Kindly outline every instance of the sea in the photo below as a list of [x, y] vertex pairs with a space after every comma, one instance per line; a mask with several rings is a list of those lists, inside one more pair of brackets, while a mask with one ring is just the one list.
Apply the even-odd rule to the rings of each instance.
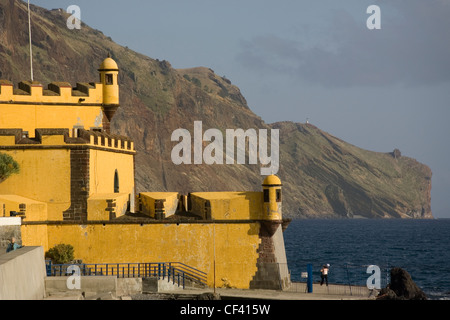
[[320, 269], [323, 264], [330, 264], [329, 283], [356, 285], [374, 285], [374, 270], [372, 266], [379, 266], [379, 273], [380, 285], [383, 289], [390, 281], [390, 270], [394, 267], [401, 267], [409, 273], [412, 279], [424, 292], [430, 300], [450, 300], [450, 219], [405, 220], [398, 219], [293, 219], [288, 226], [284, 233], [285, 244], [287, 259], [292, 281], [302, 282], [306, 281], [305, 274], [308, 264], [313, 265], [313, 282], [320, 282]]

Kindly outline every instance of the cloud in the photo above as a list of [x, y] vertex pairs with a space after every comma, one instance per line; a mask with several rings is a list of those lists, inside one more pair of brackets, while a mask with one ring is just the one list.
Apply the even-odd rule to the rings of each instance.
[[301, 37], [294, 39], [271, 34], [256, 36], [240, 43], [240, 51], [237, 58], [240, 63], [250, 69], [286, 75], [312, 83], [335, 87], [370, 86], [386, 86], [396, 84], [403, 84], [409, 86], [442, 84], [450, 81], [450, 6], [448, 1], [438, 0], [429, 0], [387, 1], [377, 1], [381, 9], [381, 30], [369, 30], [366, 26], [366, 20], [369, 16], [365, 11], [361, 13], [363, 19], [359, 19], [344, 10], [336, 10], [328, 21], [329, 37], [312, 45]]

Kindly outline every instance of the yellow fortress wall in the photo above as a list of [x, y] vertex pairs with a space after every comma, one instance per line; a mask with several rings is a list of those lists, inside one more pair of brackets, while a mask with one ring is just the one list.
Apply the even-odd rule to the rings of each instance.
[[263, 219], [262, 202], [262, 192], [196, 192], [190, 194], [191, 206], [191, 211], [196, 214], [206, 219], [232, 220], [237, 219]]
[[176, 192], [144, 192], [139, 194], [138, 200], [139, 202], [139, 211], [144, 214], [150, 217], [158, 219], [167, 218], [175, 214], [179, 204], [179, 194]]
[[47, 204], [43, 202], [35, 201], [30, 199], [15, 195], [0, 195], [0, 206], [4, 212], [3, 211], [4, 216], [11, 216], [11, 212], [15, 212], [15, 216], [16, 215], [23, 217], [30, 217], [37, 220], [47, 220]]
[[[90, 185], [89, 189], [91, 194], [100, 193], [112, 193], [116, 192], [125, 193], [134, 193], [134, 175], [130, 174], [133, 171], [134, 163], [133, 157], [131, 157], [126, 153], [114, 153], [113, 156], [109, 150], [101, 150], [91, 149], [89, 154], [90, 160]], [[115, 176], [117, 181], [116, 191], [115, 192], [114, 184]]]
[[0, 183], [0, 213], [8, 217], [13, 210], [22, 217], [22, 243], [27, 246], [43, 246], [45, 251], [60, 243], [71, 244], [75, 250], [75, 259], [80, 259], [85, 263], [121, 263], [180, 262], [206, 272], [208, 286], [266, 289], [284, 289], [290, 282], [284, 246], [283, 231], [288, 222], [282, 219], [281, 182], [274, 174], [265, 178], [260, 192], [194, 192], [183, 196], [175, 192], [145, 192], [135, 195], [134, 170], [136, 153], [134, 143], [129, 138], [109, 133], [110, 122], [119, 105], [118, 66], [109, 56], [99, 65], [100, 83], [78, 83], [74, 88], [63, 82], [52, 82], [46, 90], [39, 82], [22, 81], [16, 89], [9, 81], [0, 80], [0, 152], [10, 155], [20, 165], [20, 172]]
[[50, 90], [44, 90], [42, 84], [35, 82], [32, 84], [29, 82], [21, 82], [18, 89], [14, 89], [12, 83], [2, 81], [0, 84], [0, 113], [3, 115], [0, 118], [0, 128], [21, 128], [33, 137], [36, 128], [68, 128], [79, 127], [87, 129], [94, 128], [102, 128], [103, 124], [102, 98], [103, 92], [101, 84], [95, 84], [89, 85], [78, 84], [78, 89], [73, 90], [69, 83], [54, 83], [49, 85]]
[[[220, 287], [226, 284], [238, 288], [247, 288], [256, 271], [257, 250], [260, 244], [258, 223], [237, 223], [233, 224], [223, 223], [178, 223], [150, 223], [146, 224], [132, 223], [117, 224], [113, 223], [90, 223], [85, 225], [63, 224], [54, 224], [48, 225], [48, 248], [60, 243], [68, 243], [74, 246], [76, 258], [82, 258], [84, 263], [115, 263], [156, 262], [181, 262], [208, 273], [208, 285], [213, 286], [214, 282], [214, 258], [216, 267], [216, 286]], [[38, 225], [23, 225], [24, 234], [34, 233]], [[43, 245], [38, 243], [28, 245]]]
[[0, 80], [0, 128], [9, 129], [22, 128], [24, 132], [28, 132], [30, 138], [34, 137], [35, 128], [61, 128], [103, 129], [109, 132], [110, 122], [119, 105], [118, 67], [114, 60], [108, 57], [101, 64], [99, 70], [101, 83], [79, 83], [73, 88], [68, 82], [54, 82], [49, 84], [46, 90], [41, 83], [34, 81], [21, 81], [16, 89], [11, 82], [6, 80]]
[[98, 193], [128, 193], [128, 201], [134, 198], [134, 144], [126, 138], [102, 133], [91, 133], [83, 129], [78, 129], [76, 137], [69, 137], [69, 129], [36, 129], [35, 139], [22, 138], [22, 131], [18, 129], [0, 129], [0, 137], [3, 137], [4, 144], [0, 146], [0, 151], [10, 155], [20, 165], [20, 173], [12, 176], [0, 184], [0, 194], [13, 194], [47, 203], [48, 211], [48, 216], [42, 217], [27, 217], [31, 221], [38, 221], [47, 220], [51, 221], [68, 219], [82, 211], [86, 214], [86, 203], [83, 208], [73, 208], [81, 202], [86, 201], [88, 197]]
[[125, 215], [128, 209], [129, 203], [129, 194], [125, 193], [110, 193], [108, 194], [94, 194], [93, 196], [89, 197], [87, 201], [88, 221], [102, 221], [109, 220]]
[[[0, 195], [16, 195], [46, 203], [48, 212], [39, 216], [28, 216], [27, 218], [31, 220], [55, 220], [62, 219], [62, 212], [66, 210], [70, 205], [70, 173], [69, 150], [46, 149], [0, 148], [0, 152], [8, 154], [14, 158], [19, 164], [20, 168], [20, 174], [12, 176], [0, 184]], [[53, 179], [50, 177], [58, 177], [58, 179]]]

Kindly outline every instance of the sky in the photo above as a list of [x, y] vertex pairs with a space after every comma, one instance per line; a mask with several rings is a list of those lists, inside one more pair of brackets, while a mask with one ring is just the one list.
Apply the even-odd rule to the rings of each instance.
[[[432, 211], [435, 218], [450, 218], [450, 169], [448, 163], [450, 156], [450, 127], [448, 123], [450, 112], [450, 0], [271, 0], [151, 0], [147, 1], [129, 0], [30, 0], [31, 3], [48, 9], [61, 8], [65, 10], [71, 5], [77, 5], [80, 9], [81, 20], [91, 27], [100, 30], [119, 44], [155, 59], [169, 61], [174, 68], [208, 67], [240, 88], [251, 109], [267, 123], [281, 121], [310, 122], [326, 132], [364, 149], [381, 152], [390, 152], [397, 148], [406, 156], [414, 158], [430, 167], [432, 171]], [[366, 12], [370, 5], [378, 5], [380, 19], [374, 20], [373, 11]], [[368, 22], [379, 22], [380, 29], [368, 29]]]

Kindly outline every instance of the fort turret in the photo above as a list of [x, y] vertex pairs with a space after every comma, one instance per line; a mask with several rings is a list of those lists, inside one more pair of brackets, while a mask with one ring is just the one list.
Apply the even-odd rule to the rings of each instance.
[[282, 199], [281, 188], [282, 184], [280, 179], [275, 175], [268, 175], [264, 180], [262, 185], [263, 189], [263, 211], [265, 219], [270, 220], [282, 220]]
[[82, 129], [109, 132], [111, 120], [119, 106], [118, 64], [110, 57], [106, 57], [99, 67], [100, 83], [89, 82], [78, 82], [74, 88], [70, 83], [58, 81], [50, 83], [47, 88], [37, 81], [21, 81], [16, 88], [9, 80], [0, 80], [0, 129], [22, 129], [25, 134], [32, 138], [36, 129], [47, 128], [70, 129], [70, 135], [75, 135], [75, 130]]
[[118, 75], [119, 71], [117, 63], [109, 56], [102, 62], [98, 70], [100, 74], [100, 81], [102, 85], [103, 89], [103, 109], [106, 116], [110, 123], [116, 111], [119, 106], [119, 94]]

